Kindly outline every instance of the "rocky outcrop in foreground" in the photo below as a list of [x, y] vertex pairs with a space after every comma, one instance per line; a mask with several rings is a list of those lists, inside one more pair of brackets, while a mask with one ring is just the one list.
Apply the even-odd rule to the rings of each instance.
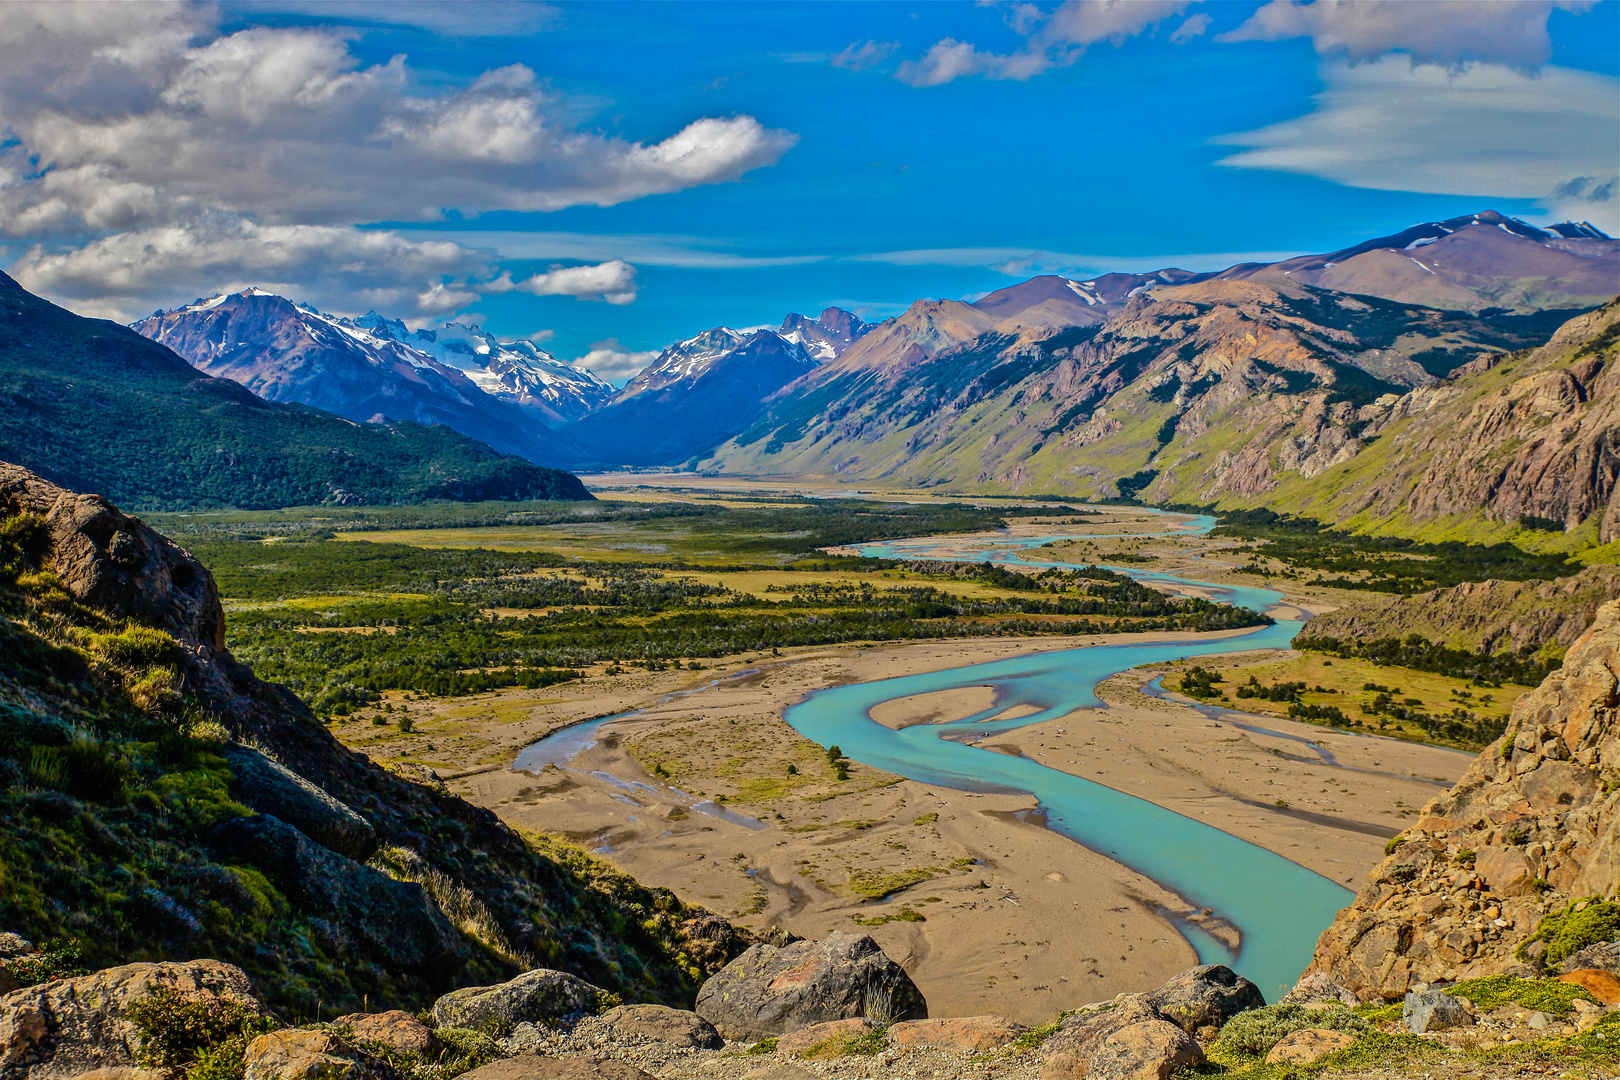
[[1562, 668], [1517, 702], [1504, 737], [1483, 752], [1453, 789], [1429, 803], [1416, 825], [1396, 840], [1352, 905], [1323, 933], [1310, 971], [1326, 974], [1364, 998], [1398, 999], [1413, 986], [1509, 972], [1533, 974], [1545, 963], [1566, 960], [1536, 935], [1545, 917], [1585, 917], [1591, 923], [1605, 910], [1591, 904], [1620, 890], [1620, 601], [1602, 606], [1591, 626], [1569, 650]]

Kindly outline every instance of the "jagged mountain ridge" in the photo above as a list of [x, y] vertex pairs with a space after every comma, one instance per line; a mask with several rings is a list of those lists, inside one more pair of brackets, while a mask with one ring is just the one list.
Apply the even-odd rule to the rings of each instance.
[[855, 477], [910, 485], [1073, 492], [1080, 496], [1112, 497], [1118, 480], [1158, 469], [1147, 497], [1188, 502], [1264, 499], [1282, 473], [1312, 478], [1360, 450], [1360, 430], [1388, 413], [1411, 388], [1433, 385], [1456, 365], [1503, 348], [1545, 340], [1535, 322], [1507, 315], [1487, 319], [1289, 284], [1214, 280], [1142, 291], [1105, 324], [1050, 333], [986, 325], [990, 316], [955, 302], [924, 302], [869, 334], [859, 345], [779, 394], [756, 423], [701, 465], [725, 471]]
[[[499, 450], [548, 464], [572, 458], [566, 442], [520, 407], [525, 395], [536, 401], [527, 383], [542, 379], [542, 373], [494, 353], [501, 370], [473, 362], [482, 339], [466, 333], [446, 333], [443, 343], [403, 332], [405, 326], [374, 314], [361, 321], [335, 317], [256, 288], [157, 313], [132, 325], [136, 332], [169, 347], [207, 374], [236, 381], [266, 400], [304, 404], [359, 422], [409, 421], [427, 425], [442, 424]], [[486, 391], [481, 382], [501, 392], [499, 397]], [[462, 368], [476, 368], [478, 381]]]
[[328, 503], [382, 503], [448, 499], [591, 498], [575, 476], [497, 452], [450, 429], [407, 423], [368, 426], [301, 405], [267, 402], [235, 382], [202, 374], [170, 349], [117, 324], [80, 317], [29, 293], [0, 273], [0, 458], [33, 469], [53, 482], [106, 495], [143, 508], [170, 509], [229, 506], [253, 509]]

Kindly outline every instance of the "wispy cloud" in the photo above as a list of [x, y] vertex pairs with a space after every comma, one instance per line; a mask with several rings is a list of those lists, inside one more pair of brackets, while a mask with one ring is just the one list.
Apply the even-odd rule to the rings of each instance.
[[1396, 50], [1405, 53], [1413, 64], [1433, 64], [1456, 70], [1471, 61], [1483, 61], [1534, 71], [1552, 57], [1547, 21], [1554, 8], [1578, 12], [1592, 8], [1596, 0], [1445, 0], [1436, 3], [1413, 0], [1315, 0], [1307, 4], [1292, 0], [1270, 0], [1238, 28], [1216, 38], [1221, 42], [1272, 41], [1309, 36], [1318, 54], [1356, 62], [1374, 59]]
[[[936, 42], [919, 58], [902, 62], [895, 72], [896, 79], [916, 87], [938, 86], [972, 75], [1005, 80], [1027, 80], [1049, 70], [1076, 62], [1089, 46], [1105, 41], [1118, 45], [1183, 12], [1196, 0], [1066, 0], [1049, 13], [1029, 3], [1012, 5], [1007, 11], [1009, 24], [1025, 41], [1024, 47], [1005, 54], [978, 48], [974, 44], [948, 37]], [[1198, 24], [1193, 18], [1179, 26], [1173, 39], [1186, 41], [1207, 29], [1208, 19]]]
[[803, 265], [827, 261], [831, 256], [819, 254], [789, 254], [755, 255], [726, 250], [726, 242], [709, 238], [639, 234], [592, 234], [556, 231], [447, 230], [435, 229], [402, 229], [402, 234], [416, 240], [443, 240], [488, 253], [490, 257], [506, 260], [545, 260], [560, 259], [601, 261], [621, 258], [640, 266], [654, 266], [696, 269], [735, 269]]
[[1475, 64], [1457, 72], [1430, 65], [1414, 68], [1396, 56], [1369, 63], [1329, 62], [1323, 73], [1327, 88], [1315, 97], [1315, 109], [1299, 118], [1215, 140], [1246, 149], [1222, 160], [1228, 166], [1282, 171], [1315, 176], [1360, 188], [1540, 200], [1550, 214], [1590, 220], [1611, 232], [1620, 224], [1620, 205], [1615, 194], [1620, 142], [1614, 115], [1620, 84], [1613, 76], [1548, 66], [1534, 78], [1498, 65]]
[[846, 256], [847, 261], [883, 263], [902, 266], [982, 267], [1016, 277], [1051, 273], [1074, 277], [1088, 277], [1110, 272], [1140, 273], [1175, 267], [1196, 271], [1220, 270], [1244, 262], [1272, 262], [1301, 254], [1297, 251], [1254, 251], [1116, 255], [1060, 252], [1038, 249], [1007, 247], [970, 247], [901, 250]]
[[899, 42], [880, 42], [872, 40], [854, 42], [829, 59], [832, 66], [854, 70], [862, 70], [878, 65], [899, 48]]

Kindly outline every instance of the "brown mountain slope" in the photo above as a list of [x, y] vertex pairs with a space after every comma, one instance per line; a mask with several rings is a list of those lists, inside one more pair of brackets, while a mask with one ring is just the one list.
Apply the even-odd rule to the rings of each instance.
[[1397, 999], [1413, 984], [1486, 976], [1563, 960], [1564, 945], [1532, 940], [1543, 917], [1582, 899], [1612, 897], [1620, 887], [1620, 753], [1620, 603], [1610, 603], [1568, 653], [1565, 666], [1517, 702], [1504, 737], [1481, 754], [1459, 784], [1426, 806], [1416, 826], [1403, 834], [1354, 901], [1322, 935], [1309, 973], [1324, 972], [1365, 999]]
[[[727, 471], [831, 475], [972, 490], [1059, 491], [1094, 497], [1115, 496], [1117, 480], [1139, 474], [1157, 480], [1147, 497], [1191, 503], [1223, 499], [1263, 501], [1285, 476], [1312, 478], [1361, 451], [1360, 433], [1412, 388], [1434, 384], [1451, 367], [1509, 344], [1540, 341], [1532, 327], [1318, 290], [1285, 282], [1208, 281], [1140, 293], [1102, 327], [1016, 333], [1005, 323], [951, 348], [937, 331], [942, 318], [959, 314], [964, 305], [917, 305], [900, 321], [876, 329], [845, 355], [778, 393], [768, 413], [704, 464]], [[983, 324], [962, 318], [956, 339]]]

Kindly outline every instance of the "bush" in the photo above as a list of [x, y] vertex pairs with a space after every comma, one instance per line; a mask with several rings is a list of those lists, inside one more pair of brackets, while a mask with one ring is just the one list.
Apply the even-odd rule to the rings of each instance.
[[1504, 974], [1459, 982], [1445, 991], [1451, 995], [1471, 1001], [1481, 1012], [1488, 1012], [1508, 1004], [1513, 1004], [1561, 1018], [1567, 1017], [1572, 1011], [1574, 1000], [1593, 1000], [1592, 996], [1581, 986], [1552, 979], [1526, 979]]
[[1361, 1038], [1374, 1030], [1368, 1021], [1347, 1008], [1337, 1006], [1323, 1010], [1308, 1009], [1299, 1005], [1281, 1004], [1261, 1007], [1241, 1013], [1227, 1022], [1213, 1046], [1218, 1054], [1252, 1056], [1264, 1055], [1284, 1037], [1299, 1029], [1316, 1028], [1345, 1032]]
[[1544, 941], [1548, 944], [1544, 961], [1549, 965], [1558, 964], [1571, 955], [1590, 945], [1614, 940], [1620, 936], [1620, 905], [1596, 898], [1573, 901], [1560, 911], [1552, 912], [1543, 917], [1535, 933], [1519, 947], [1520, 956], [1531, 942]]
[[189, 1076], [192, 1067], [205, 1064], [208, 1075], [216, 1079], [241, 1075], [241, 1057], [250, 1037], [278, 1027], [276, 1022], [239, 1003], [210, 994], [194, 996], [180, 994], [172, 990], [161, 990], [133, 1002], [127, 1015], [141, 1033], [141, 1045], [136, 1057], [139, 1064], [149, 1069], [186, 1069]]
[[9, 971], [22, 987], [28, 987], [55, 979], [76, 977], [88, 973], [81, 963], [83, 952], [80, 942], [70, 939], [48, 941], [32, 953], [0, 962], [0, 966]]

